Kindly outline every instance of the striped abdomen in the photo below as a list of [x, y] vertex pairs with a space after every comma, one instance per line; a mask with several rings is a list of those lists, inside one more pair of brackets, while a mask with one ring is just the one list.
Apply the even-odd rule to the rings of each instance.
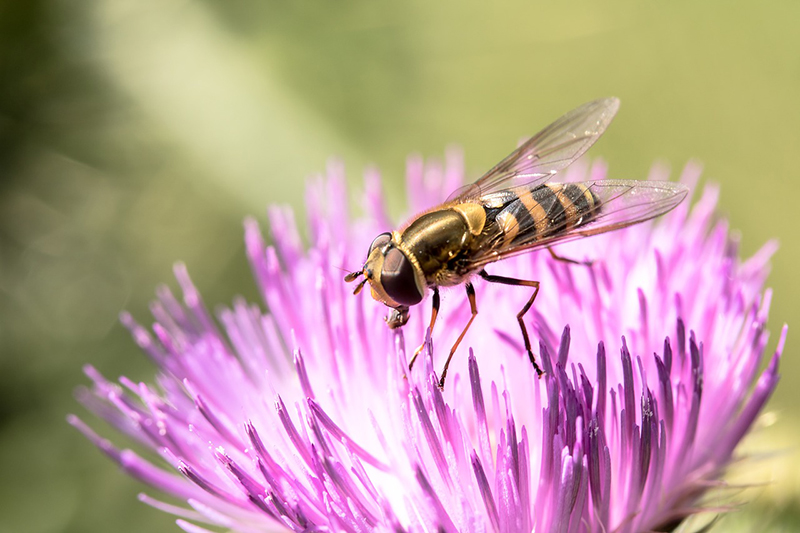
[[487, 211], [487, 226], [491, 225], [493, 230], [500, 233], [499, 237], [504, 247], [531, 243], [566, 232], [592, 221], [600, 211], [600, 200], [586, 185], [578, 183], [547, 183], [533, 188], [521, 187], [489, 195], [481, 199]]

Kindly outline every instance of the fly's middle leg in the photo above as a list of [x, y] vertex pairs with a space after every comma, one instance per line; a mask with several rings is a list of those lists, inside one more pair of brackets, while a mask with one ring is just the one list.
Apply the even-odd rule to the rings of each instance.
[[538, 375], [541, 376], [543, 372], [538, 365], [533, 354], [529, 337], [523, 318], [525, 314], [529, 311], [539, 291], [539, 281], [524, 280], [513, 278], [488, 274], [485, 270], [481, 270], [478, 275], [488, 282], [496, 283], [515, 286], [523, 286], [532, 287], [534, 290], [529, 300], [516, 316], [522, 333], [525, 348], [530, 361]]

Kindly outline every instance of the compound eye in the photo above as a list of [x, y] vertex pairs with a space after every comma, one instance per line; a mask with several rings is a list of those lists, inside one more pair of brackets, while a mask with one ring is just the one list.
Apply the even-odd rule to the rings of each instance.
[[417, 286], [415, 273], [413, 265], [409, 259], [397, 248], [390, 248], [386, 254], [384, 259], [383, 266], [380, 278], [380, 282], [387, 295], [400, 304], [410, 306], [418, 303], [422, 300], [423, 295]]
[[389, 242], [391, 241], [391, 233], [383, 233], [377, 236], [372, 242], [369, 248], [368, 255], [370, 255], [375, 248], [381, 248]]

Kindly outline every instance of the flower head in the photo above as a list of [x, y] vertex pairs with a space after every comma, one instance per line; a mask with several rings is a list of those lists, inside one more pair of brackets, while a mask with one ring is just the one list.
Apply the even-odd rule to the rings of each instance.
[[[86, 370], [94, 385], [79, 396], [92, 411], [163, 458], [152, 463], [99, 437], [74, 416], [69, 420], [131, 475], [188, 502], [188, 509], [172, 506], [143, 495], [145, 501], [179, 516], [178, 524], [187, 531], [204, 531], [197, 522], [247, 532], [284, 530], [399, 531], [644, 531], [669, 529], [702, 506], [701, 496], [721, 474], [774, 388], [786, 329], [766, 370], [758, 374], [768, 335], [765, 328], [771, 292], [762, 292], [773, 243], [742, 263], [724, 220], [714, 219], [717, 189], [708, 186], [693, 209], [687, 201], [661, 219], [558, 247], [561, 255], [594, 261], [591, 267], [556, 262], [546, 253], [527, 254], [492, 265], [495, 273], [540, 280], [541, 290], [528, 321], [545, 375], [538, 379], [524, 352], [515, 315], [530, 296], [524, 289], [476, 282], [479, 315], [455, 357], [444, 392], [438, 388], [435, 373], [470, 314], [461, 289], [445, 293], [435, 336], [426, 336], [428, 309], [419, 304], [404, 329], [389, 330], [384, 322], [385, 308], [368, 297], [351, 295], [342, 273], [360, 263], [373, 236], [394, 227], [384, 208], [378, 175], [367, 174], [363, 220], [349, 221], [342, 168], [332, 164], [325, 178], [310, 183], [307, 200], [310, 247], [304, 246], [290, 209], [272, 208], [269, 215], [274, 245], [267, 247], [255, 221], [245, 222], [247, 253], [268, 311], [239, 300], [212, 318], [182, 265], [175, 268], [184, 302], [163, 287], [151, 309], [156, 321], [150, 332], [125, 314], [121, 319], [159, 369], [156, 384], [108, 381], [92, 368]], [[443, 200], [463, 180], [460, 159], [452, 155], [443, 167], [411, 158], [408, 171], [410, 210], [417, 213]], [[603, 179], [606, 168], [571, 166], [565, 179]], [[409, 350], [426, 340], [420, 363], [408, 372]], [[689, 165], [681, 180], [693, 186], [700, 172]], [[655, 169], [654, 178], [665, 179], [665, 170]]]

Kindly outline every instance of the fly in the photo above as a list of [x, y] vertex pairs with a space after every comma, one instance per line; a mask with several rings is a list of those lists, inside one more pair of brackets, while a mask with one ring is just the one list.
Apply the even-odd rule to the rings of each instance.
[[[539, 376], [542, 372], [534, 357], [524, 319], [539, 291], [539, 282], [488, 274], [485, 265], [522, 253], [546, 248], [557, 258], [550, 248], [553, 244], [619, 229], [660, 216], [677, 206], [689, 192], [683, 184], [659, 181], [604, 180], [569, 183], [557, 182], [557, 174], [586, 152], [604, 132], [619, 108], [619, 99], [607, 98], [587, 103], [569, 112], [525, 142], [475, 182], [457, 191], [444, 203], [415, 217], [399, 230], [380, 234], [373, 241], [362, 269], [347, 275], [344, 281], [351, 282], [363, 276], [353, 292], [357, 294], [369, 282], [373, 298], [393, 309], [386, 320], [391, 329], [402, 327], [408, 320], [409, 308], [420, 303], [429, 291], [433, 292], [430, 328], [432, 333], [439, 311], [439, 288], [464, 284], [472, 314], [450, 351], [438, 384], [443, 389], [449, 365], [458, 346], [478, 313], [474, 288], [470, 280], [476, 275], [489, 282], [531, 288], [532, 294], [517, 316], [528, 358]], [[420, 346], [409, 364], [410, 370], [420, 351]]]

